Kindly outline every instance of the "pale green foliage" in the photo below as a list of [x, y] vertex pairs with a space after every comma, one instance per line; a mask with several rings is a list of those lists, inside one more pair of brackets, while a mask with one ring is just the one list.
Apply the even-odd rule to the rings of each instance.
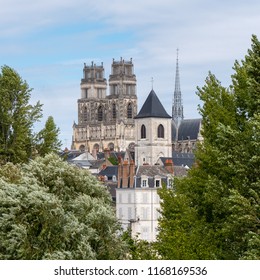
[[199, 109], [202, 115], [203, 133], [204, 140], [196, 152], [196, 164], [190, 171], [187, 177], [175, 182], [176, 186], [175, 191], [169, 190], [171, 196], [163, 191], [161, 195], [163, 199], [158, 248], [159, 252], [164, 258], [219, 259], [260, 259], [260, 253], [259, 249], [260, 237], [260, 120], [260, 43], [254, 35], [252, 41], [252, 48], [241, 63], [236, 62], [234, 68], [235, 72], [232, 78], [232, 85], [226, 90], [211, 72], [206, 80], [205, 86], [198, 90], [198, 95], [204, 103]]
[[[13, 178], [8, 172], [7, 176], [2, 171], [0, 175], [0, 259], [119, 259], [123, 257], [125, 248], [123, 243], [118, 234], [119, 228], [111, 202], [111, 198], [106, 188], [85, 170], [79, 169], [64, 162], [57, 156], [50, 154], [43, 158], [39, 157], [28, 164], [22, 166], [18, 173], [18, 177]], [[13, 170], [19, 168], [12, 165]]]
[[20, 77], [18, 73], [8, 66], [1, 67], [2, 73], [0, 73], [0, 162], [27, 162], [33, 151], [33, 140], [32, 129], [33, 125], [41, 116], [41, 105], [39, 102], [34, 106], [29, 104], [31, 94], [31, 90], [26, 82]]

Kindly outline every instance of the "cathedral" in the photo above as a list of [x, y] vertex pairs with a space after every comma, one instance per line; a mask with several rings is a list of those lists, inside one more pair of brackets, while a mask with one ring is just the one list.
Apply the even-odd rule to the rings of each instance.
[[[89, 65], [84, 64], [83, 73], [83, 77], [80, 84], [81, 90], [81, 96], [78, 100], [78, 123], [73, 125], [72, 149], [77, 150], [90, 152], [94, 157], [96, 153], [106, 150], [118, 152], [129, 150], [136, 153], [135, 157], [137, 165], [148, 164], [154, 164], [158, 160], [158, 156], [163, 157], [179, 156], [178, 153], [193, 153], [196, 147], [197, 141], [202, 141], [201, 130], [201, 119], [184, 119], [179, 70], [178, 55], [177, 49], [176, 73], [175, 78], [175, 88], [173, 96], [172, 111], [172, 116], [168, 115], [153, 90], [150, 93], [146, 101], [137, 115], [137, 106], [136, 77], [134, 73], [134, 66], [131, 58], [128, 62], [121, 58], [118, 62], [113, 59], [111, 67], [108, 83], [105, 77], [103, 63], [100, 66], [93, 63]], [[152, 155], [147, 151], [152, 151]], [[155, 111], [157, 116], [153, 115]]]
[[84, 65], [83, 72], [83, 78], [81, 81], [81, 97], [78, 101], [78, 124], [74, 123], [73, 128], [72, 149], [95, 153], [107, 149], [117, 151], [123, 151], [127, 149], [134, 150], [135, 134], [134, 118], [137, 112], [136, 77], [134, 73], [134, 68], [132, 60], [126, 61], [122, 59], [118, 61], [113, 60], [108, 83], [109, 93], [107, 96], [107, 81], [105, 77], [103, 64], [97, 65], [93, 63], [90, 65]]

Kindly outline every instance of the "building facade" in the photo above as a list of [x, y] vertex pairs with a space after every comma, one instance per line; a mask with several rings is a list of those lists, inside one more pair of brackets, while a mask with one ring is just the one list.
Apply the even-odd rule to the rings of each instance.
[[169, 162], [164, 166], [155, 165], [151, 166], [149, 165], [135, 166], [133, 161], [124, 161], [119, 164], [118, 169], [118, 185], [116, 189], [116, 209], [117, 217], [124, 230], [130, 229], [132, 238], [136, 237], [150, 242], [155, 241], [158, 231], [158, 220], [160, 216], [159, 210], [160, 208], [160, 198], [157, 191], [164, 185], [170, 188], [173, 174], [173, 165], [171, 159]]
[[135, 163], [132, 159], [121, 161], [118, 167], [118, 185], [116, 191], [116, 209], [117, 217], [121, 223], [124, 229], [130, 228], [132, 237], [138, 236], [141, 240], [156, 241], [160, 204], [160, 199], [157, 191], [164, 185], [170, 187], [172, 178], [174, 172], [172, 160], [168, 159], [167, 163], [163, 166], [155, 165], [160, 157], [171, 157], [172, 152], [171, 145], [171, 116], [167, 113], [153, 89], [148, 96], [141, 109], [135, 118], [136, 139], [135, 152]]
[[109, 93], [107, 96], [107, 81], [105, 77], [103, 64], [97, 65], [93, 63], [90, 65], [84, 65], [83, 72], [83, 78], [81, 81], [81, 96], [78, 100], [78, 123], [73, 125], [72, 149], [93, 152], [97, 152], [106, 149], [118, 151], [134, 148], [135, 132], [134, 116], [136, 116], [137, 110], [136, 77], [134, 73], [134, 67], [132, 60], [126, 61], [121, 58], [120, 62], [113, 60], [108, 84], [109, 88]]

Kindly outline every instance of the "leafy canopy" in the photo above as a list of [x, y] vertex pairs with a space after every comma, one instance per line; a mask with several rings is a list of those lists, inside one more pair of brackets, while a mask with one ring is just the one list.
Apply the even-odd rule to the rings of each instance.
[[59, 135], [59, 128], [57, 128], [53, 118], [52, 116], [49, 116], [45, 124], [45, 127], [38, 133], [37, 137], [37, 141], [36, 148], [37, 152], [40, 156], [44, 156], [52, 152], [59, 152], [61, 147], [61, 142], [58, 137]]
[[175, 180], [174, 189], [161, 191], [161, 198], [163, 199], [157, 247], [159, 254], [166, 259], [259, 259], [260, 228], [260, 121], [260, 43], [256, 36], [252, 36], [252, 45], [245, 58], [240, 64], [237, 60], [234, 65], [234, 73], [232, 77], [232, 85], [228, 88], [224, 88], [214, 75], [209, 73], [204, 86], [198, 89], [198, 94], [204, 105], [199, 108], [202, 118], [203, 129], [202, 134], [204, 138], [196, 153], [196, 163], [185, 179]]
[[124, 258], [125, 246], [119, 235], [119, 227], [112, 204], [111, 197], [105, 186], [101, 185], [96, 179], [86, 171], [70, 165], [54, 154], [49, 154], [43, 158], [39, 157], [21, 166], [10, 163], [2, 167], [0, 174], [0, 259], [118, 259]]

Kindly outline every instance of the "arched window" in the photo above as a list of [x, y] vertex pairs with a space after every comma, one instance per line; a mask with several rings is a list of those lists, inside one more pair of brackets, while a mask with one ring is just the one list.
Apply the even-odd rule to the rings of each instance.
[[115, 119], [116, 119], [116, 105], [114, 102], [112, 105], [112, 118]]
[[86, 122], [88, 119], [88, 115], [87, 117], [88, 111], [88, 110], [86, 106], [84, 107], [83, 116], [83, 120]]
[[146, 137], [146, 129], [145, 125], [142, 125], [141, 128], [141, 139], [145, 139]]
[[103, 119], [103, 110], [102, 106], [99, 106], [98, 109], [98, 121], [102, 121]]
[[132, 105], [130, 102], [127, 107], [127, 118], [130, 119], [132, 118]]
[[161, 123], [158, 127], [157, 134], [158, 138], [164, 138], [164, 128], [162, 124]]

